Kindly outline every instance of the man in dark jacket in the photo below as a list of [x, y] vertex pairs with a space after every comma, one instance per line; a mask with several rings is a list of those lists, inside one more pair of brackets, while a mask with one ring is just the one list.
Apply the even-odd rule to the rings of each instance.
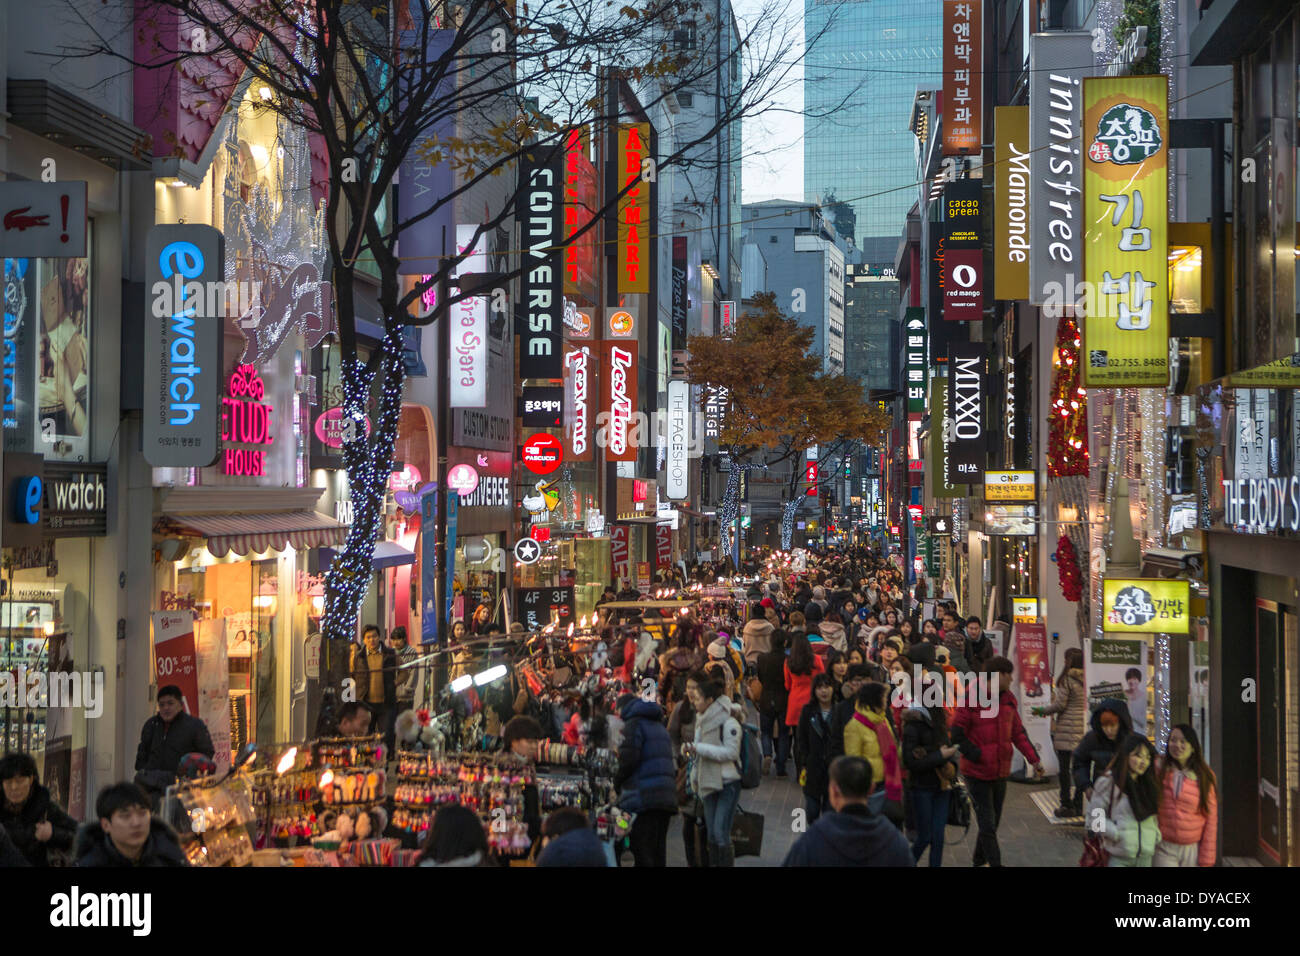
[[40, 785], [35, 761], [27, 754], [15, 753], [0, 759], [0, 785], [3, 789], [3, 799], [0, 803], [0, 828], [7, 832], [17, 850], [23, 854], [29, 864], [36, 867], [50, 866], [48, 850], [71, 851], [78, 823], [52, 801], [48, 789]]
[[75, 854], [78, 867], [184, 867], [189, 865], [181, 849], [175, 832], [165, 822], [151, 815], [148, 795], [135, 784], [121, 783], [106, 787], [98, 796], [96, 802], [97, 822], [86, 823], [77, 834]]
[[768, 774], [774, 759], [777, 777], [786, 777], [791, 740], [790, 728], [785, 723], [788, 695], [784, 681], [787, 634], [783, 629], [772, 632], [770, 640], [771, 650], [758, 656], [756, 670], [763, 689], [758, 705], [760, 721], [760, 738], [764, 755], [763, 768], [764, 775]]
[[983, 671], [988, 663], [994, 656], [994, 649], [992, 643], [984, 631], [980, 617], [972, 616], [966, 620], [965, 629], [965, 656], [972, 670]]
[[620, 793], [619, 808], [636, 814], [630, 834], [630, 843], [636, 867], [666, 867], [666, 843], [669, 826], [676, 811], [676, 767], [671, 739], [663, 722], [663, 712], [658, 704], [626, 694], [620, 701], [620, 714], [624, 722], [619, 754], [619, 770], [614, 782]]
[[830, 766], [829, 799], [834, 812], [823, 814], [792, 847], [783, 863], [785, 867], [868, 866], [911, 867], [915, 865], [909, 845], [900, 831], [884, 816], [871, 812], [867, 804], [872, 785], [872, 771], [869, 763], [863, 758], [840, 756]]
[[363, 628], [362, 644], [354, 649], [352, 664], [352, 676], [355, 681], [356, 699], [367, 704], [373, 715], [373, 733], [383, 733], [385, 745], [389, 752], [393, 751], [396, 708], [397, 655], [393, 649], [382, 645], [380, 630], [374, 624]]
[[213, 758], [215, 750], [206, 724], [199, 718], [184, 712], [182, 691], [176, 685], [164, 685], [157, 694], [158, 713], [144, 723], [135, 761], [136, 777], [134, 781], [153, 797], [156, 803], [168, 786], [175, 782], [177, 766], [184, 755], [195, 752]]
[[1090, 796], [1093, 783], [1105, 772], [1121, 743], [1131, 732], [1131, 717], [1126, 701], [1109, 698], [1100, 703], [1092, 715], [1090, 723], [1091, 728], [1073, 753], [1072, 760], [1077, 792]]

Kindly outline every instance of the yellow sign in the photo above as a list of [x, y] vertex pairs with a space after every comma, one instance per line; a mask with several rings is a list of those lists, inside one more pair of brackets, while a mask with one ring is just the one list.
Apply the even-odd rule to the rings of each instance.
[[986, 501], [1036, 501], [1035, 473], [1031, 471], [988, 471], [985, 473], [984, 496]]
[[1039, 600], [1035, 597], [1012, 596], [1013, 623], [1039, 623]]
[[995, 150], [994, 297], [999, 300], [1022, 300], [1029, 298], [1029, 261], [1030, 249], [1029, 214], [1029, 107], [1025, 106], [995, 107]]
[[1103, 628], [1104, 632], [1190, 634], [1190, 585], [1188, 581], [1159, 579], [1118, 579], [1106, 578], [1103, 589]]
[[1083, 81], [1084, 239], [1085, 316], [1081, 357], [1085, 387], [1164, 386], [1168, 380], [1167, 187], [1169, 145], [1167, 77], [1157, 76], [1087, 78]]
[[620, 192], [627, 189], [618, 201], [617, 254], [617, 293], [648, 293], [651, 249], [650, 181], [644, 174], [652, 157], [650, 150], [650, 123], [620, 125], [618, 134], [617, 183]]

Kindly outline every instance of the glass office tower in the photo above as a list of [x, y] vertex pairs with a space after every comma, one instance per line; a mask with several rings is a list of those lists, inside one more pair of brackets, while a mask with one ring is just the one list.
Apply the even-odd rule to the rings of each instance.
[[832, 191], [838, 200], [851, 202], [856, 213], [856, 244], [865, 236], [898, 236], [915, 197], [915, 138], [908, 128], [916, 89], [937, 89], [942, 74], [941, 29], [942, 5], [936, 0], [805, 0], [805, 36], [808, 47], [805, 65], [804, 176], [805, 201], [819, 202]]

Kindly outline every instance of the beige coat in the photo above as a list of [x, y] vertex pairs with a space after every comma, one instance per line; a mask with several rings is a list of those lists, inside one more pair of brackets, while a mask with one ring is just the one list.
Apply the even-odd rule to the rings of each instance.
[[1044, 707], [1044, 714], [1053, 715], [1051, 733], [1054, 749], [1061, 751], [1073, 751], [1078, 747], [1087, 730], [1088, 708], [1087, 695], [1082, 669], [1072, 668], [1067, 671], [1066, 678], [1056, 686], [1051, 704]]

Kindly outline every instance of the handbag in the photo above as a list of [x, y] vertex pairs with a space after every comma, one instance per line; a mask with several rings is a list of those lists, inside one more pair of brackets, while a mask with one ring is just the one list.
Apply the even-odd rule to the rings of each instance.
[[959, 777], [953, 782], [949, 804], [948, 825], [962, 828], [968, 831], [971, 825], [972, 813], [972, 802], [965, 781]]
[[691, 772], [693, 768], [693, 758], [679, 765], [676, 773], [675, 786], [677, 805], [684, 806], [691, 802], [695, 796], [690, 781]]
[[761, 855], [765, 817], [761, 814], [747, 812], [737, 806], [733, 819], [731, 830], [731, 840], [736, 857]]
[[[1084, 836], [1083, 851], [1079, 863], [1079, 867], [1109, 867], [1110, 853], [1105, 847], [1102, 834], [1090, 831]], [[1110, 798], [1106, 815], [1108, 819], [1113, 808], [1115, 787], [1112, 779]]]
[[756, 677], [751, 677], [747, 682], [747, 692], [751, 701], [757, 706], [762, 696], [763, 686], [761, 680]]

